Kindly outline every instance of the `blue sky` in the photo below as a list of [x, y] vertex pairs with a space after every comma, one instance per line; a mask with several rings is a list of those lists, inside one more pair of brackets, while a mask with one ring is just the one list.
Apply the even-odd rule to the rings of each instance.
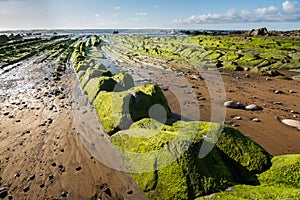
[[76, 28], [85, 29], [90, 28], [94, 29], [109, 28], [159, 28], [182, 29], [249, 29], [263, 27], [274, 30], [289, 30], [300, 29], [300, 3], [295, 1], [279, 0], [254, 0], [248, 1], [228, 0], [224, 1], [218, 0], [171, 0], [84, 0], [0, 0], [0, 30], [23, 29], [51, 29]]

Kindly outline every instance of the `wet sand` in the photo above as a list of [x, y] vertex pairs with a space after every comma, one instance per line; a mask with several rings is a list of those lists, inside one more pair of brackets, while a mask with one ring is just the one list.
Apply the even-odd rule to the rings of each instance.
[[74, 123], [72, 108], [72, 103], [70, 89], [71, 83], [68, 79], [68, 73], [73, 73], [70, 71], [66, 72], [61, 81], [52, 81], [52, 74], [55, 68], [47, 63], [39, 64], [33, 64], [30, 60], [7, 73], [1, 75], [0, 118], [0, 186], [7, 188], [8, 192], [6, 198], [21, 199], [139, 199], [147, 199], [142, 192], [127, 173], [118, 171], [110, 168], [100, 162], [89, 153], [80, 139]]

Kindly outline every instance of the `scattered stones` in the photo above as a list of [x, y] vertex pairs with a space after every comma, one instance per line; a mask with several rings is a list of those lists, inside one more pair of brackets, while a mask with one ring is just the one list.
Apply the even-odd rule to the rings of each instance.
[[251, 104], [245, 107], [246, 110], [256, 111], [263, 110], [263, 108], [259, 106], [254, 104]]
[[253, 118], [252, 121], [255, 122], [260, 122], [261, 120], [257, 118]]
[[8, 193], [7, 189], [2, 187], [1, 189], [0, 187], [0, 198], [5, 198], [8, 194]]

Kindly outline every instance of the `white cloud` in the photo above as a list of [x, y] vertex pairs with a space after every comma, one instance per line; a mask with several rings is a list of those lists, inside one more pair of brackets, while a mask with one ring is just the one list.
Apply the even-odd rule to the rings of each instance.
[[115, 5], [114, 10], [120, 10], [122, 8], [118, 6], [116, 6]]
[[297, 5], [298, 2], [297, 1], [295, 2], [285, 1], [284, 3], [283, 1], [282, 8], [283, 6], [283, 11], [288, 12], [294, 11], [297, 10], [297, 6], [299, 10], [299, 7]]
[[157, 8], [160, 6], [156, 4], [152, 7]]
[[231, 23], [237, 23], [260, 22], [296, 22], [294, 21], [300, 22], [300, 8], [297, 2], [283, 1], [281, 9], [274, 6], [270, 6], [266, 7], [258, 8], [255, 10], [250, 10], [244, 9], [237, 11], [233, 9], [229, 10], [224, 14], [214, 13], [209, 13], [205, 15], [193, 15], [185, 19], [175, 19], [171, 22], [176, 24], [180, 23], [187, 24], [208, 24]]
[[141, 16], [147, 16], [147, 13], [143, 12], [137, 12], [136, 15]]

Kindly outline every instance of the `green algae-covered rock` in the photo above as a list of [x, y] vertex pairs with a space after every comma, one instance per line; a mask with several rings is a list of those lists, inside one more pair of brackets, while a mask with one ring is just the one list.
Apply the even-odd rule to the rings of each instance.
[[289, 155], [277, 156], [272, 159], [272, 167], [267, 171], [259, 175], [259, 181], [264, 185], [274, 186], [275, 185], [279, 186], [292, 187], [300, 189], [300, 154], [295, 154], [293, 155]]
[[[221, 136], [218, 141], [215, 134], [222, 130], [223, 126], [214, 123], [204, 122], [186, 122], [180, 121], [167, 125], [162, 124], [152, 119], [143, 119], [131, 125], [130, 129], [119, 132], [112, 136], [112, 141], [118, 149], [125, 165], [139, 186], [147, 194], [150, 199], [193, 199], [197, 197], [223, 190], [239, 182], [246, 182], [255, 178], [256, 171], [249, 170], [253, 168], [261, 168], [254, 164], [252, 165], [245, 161], [250, 160], [258, 165], [260, 164], [265, 168], [270, 165], [271, 156], [259, 146], [236, 130], [232, 128], [224, 128]], [[217, 141], [216, 145], [208, 155], [200, 160], [199, 156], [199, 152], [204, 141], [214, 143]], [[239, 176], [240, 168], [248, 172], [249, 177]], [[230, 147], [225, 149], [226, 144]], [[231, 153], [230, 148], [234, 149]], [[238, 171], [234, 171], [237, 167]]]
[[[214, 195], [211, 199], [222, 199], [226, 200], [239, 199], [299, 199], [300, 195], [300, 181], [299, 183], [300, 175], [300, 154], [295, 154], [293, 155], [289, 155], [277, 156], [273, 157], [272, 162], [272, 167], [268, 170], [263, 173], [258, 175], [258, 179], [260, 184], [255, 186], [247, 185], [235, 185], [231, 192], [221, 192]], [[206, 199], [202, 197], [196, 200]]]
[[84, 92], [88, 95], [88, 98], [89, 102], [93, 102], [96, 97], [100, 91], [105, 91], [112, 92], [114, 89], [117, 83], [115, 80], [110, 77], [106, 76], [101, 76], [99, 77], [91, 78], [87, 83], [84, 88]]
[[88, 68], [85, 73], [83, 77], [82, 76], [80, 83], [81, 81], [81, 85], [83, 89], [84, 88], [86, 84], [87, 84], [90, 79], [97, 77], [105, 76], [110, 77], [112, 76], [112, 73], [110, 71], [106, 70], [97, 70], [92, 68]]
[[171, 118], [172, 114], [169, 107], [166, 99], [158, 85], [146, 84], [141, 86], [135, 87], [125, 91], [121, 92], [100, 92], [95, 99], [94, 102], [95, 109], [97, 110], [101, 122], [106, 130], [108, 134], [112, 134], [117, 131], [121, 129], [128, 129], [132, 122], [144, 118], [149, 117], [149, 109], [153, 106], [158, 104], [162, 106], [166, 114], [167, 118]]
[[134, 87], [134, 81], [131, 75], [127, 73], [120, 73], [112, 77], [118, 84], [116, 86], [114, 90], [116, 92], [124, 91], [129, 89], [133, 87]]

